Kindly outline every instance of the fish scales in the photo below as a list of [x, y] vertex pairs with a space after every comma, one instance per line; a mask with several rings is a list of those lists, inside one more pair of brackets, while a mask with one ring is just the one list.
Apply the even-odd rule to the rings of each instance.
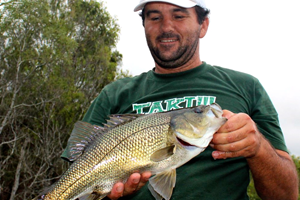
[[[70, 168], [60, 180], [54, 190], [53, 196], [58, 196], [62, 199], [70, 199], [76, 194], [82, 192], [88, 188], [96, 185], [100, 185], [99, 190], [105, 190], [102, 192], [110, 192], [108, 190], [115, 181], [115, 177], [123, 178], [135, 171], [136, 167], [133, 163], [139, 163], [140, 166], [146, 166], [149, 164], [149, 160], [131, 160], [125, 157], [139, 158], [143, 158], [150, 153], [162, 147], [165, 147], [167, 140], [165, 132], [168, 131], [170, 120], [170, 115], [151, 115], [140, 118], [111, 130], [104, 134], [93, 143], [86, 151], [87, 153], [83, 154]], [[106, 181], [103, 183], [102, 177], [105, 177]], [[79, 190], [74, 190], [74, 188], [82, 188]], [[127, 156], [119, 156], [120, 153]], [[156, 143], [160, 140], [160, 144]], [[113, 160], [114, 162], [106, 162]], [[109, 173], [114, 172], [114, 174]]]
[[68, 143], [71, 147], [69, 152], [68, 159], [75, 161], [54, 186], [47, 193], [40, 196], [35, 199], [60, 200], [74, 200], [82, 197], [85, 199], [102, 199], [110, 192], [114, 184], [119, 181], [125, 182], [133, 172], [137, 172], [150, 171], [154, 176], [150, 178], [148, 186], [151, 193], [157, 200], [163, 199], [170, 200], [176, 181], [176, 169], [187, 162], [194, 157], [201, 153], [209, 145], [214, 133], [228, 120], [222, 116], [223, 112], [220, 106], [216, 103], [206, 106], [202, 105], [197, 107], [146, 115], [112, 115], [105, 128], [103, 128], [83, 122], [76, 123]]
[[[169, 126], [167, 122], [161, 126], [152, 126], [150, 122], [147, 128], [140, 130], [132, 130], [133, 134], [132, 134], [127, 138], [116, 146], [115, 149], [105, 156], [102, 163], [100, 163], [101, 167], [97, 168], [94, 174], [97, 176], [95, 180], [95, 184], [99, 186], [99, 192], [103, 193], [109, 192], [112, 186], [115, 182], [123, 179], [128, 176], [133, 172], [140, 166], [144, 168], [145, 167], [150, 164], [150, 160], [146, 160], [146, 155], [150, 154], [165, 144], [166, 142], [165, 134], [160, 134], [164, 131], [167, 131]], [[153, 140], [149, 139], [153, 132], [152, 136], [154, 136], [158, 139]], [[161, 141], [160, 146], [159, 144], [153, 145], [154, 141]], [[98, 174], [103, 178], [103, 179], [99, 178]], [[140, 122], [145, 123], [144, 120]], [[152, 118], [156, 120], [158, 118]], [[157, 124], [159, 122], [153, 122]], [[106, 162], [108, 161], [114, 161], [112, 162]], [[104, 179], [107, 181], [102, 181]]]

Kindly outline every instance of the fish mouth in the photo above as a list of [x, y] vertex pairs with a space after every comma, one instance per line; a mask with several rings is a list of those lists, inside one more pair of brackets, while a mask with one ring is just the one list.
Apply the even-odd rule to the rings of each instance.
[[178, 137], [176, 137], [176, 138], [181, 145], [184, 146], [196, 146], [194, 145], [189, 143]]
[[216, 103], [215, 103], [211, 105], [211, 110], [212, 112], [216, 118], [222, 118], [223, 112], [220, 106]]
[[180, 144], [184, 147], [191, 147], [202, 148], [207, 147], [208, 143], [211, 141], [213, 134], [205, 134], [203, 137], [199, 138], [190, 138], [178, 132], [176, 132], [176, 138]]

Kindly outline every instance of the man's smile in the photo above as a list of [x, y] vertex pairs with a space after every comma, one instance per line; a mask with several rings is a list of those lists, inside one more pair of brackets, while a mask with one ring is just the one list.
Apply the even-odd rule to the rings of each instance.
[[161, 43], [169, 43], [178, 41], [178, 39], [163, 39], [165, 40], [160, 40]]

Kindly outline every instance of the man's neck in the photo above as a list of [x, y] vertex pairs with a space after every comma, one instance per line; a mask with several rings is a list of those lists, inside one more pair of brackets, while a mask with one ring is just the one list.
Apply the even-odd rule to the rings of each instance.
[[189, 63], [185, 65], [175, 68], [164, 68], [156, 64], [155, 65], [155, 72], [161, 74], [168, 74], [181, 72], [189, 70], [197, 67], [201, 65], [202, 63], [202, 61], [198, 60], [198, 61], [191, 63]]

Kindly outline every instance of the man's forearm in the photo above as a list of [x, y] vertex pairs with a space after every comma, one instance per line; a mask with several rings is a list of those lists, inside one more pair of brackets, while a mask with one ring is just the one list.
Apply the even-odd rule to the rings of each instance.
[[283, 151], [275, 150], [267, 140], [259, 131], [255, 123], [248, 114], [242, 113], [236, 114], [224, 109], [223, 114], [228, 120], [214, 135], [211, 145], [215, 150], [212, 154], [214, 159], [224, 159], [238, 157], [244, 157], [246, 158], [254, 179], [255, 186], [258, 193], [263, 200], [298, 200], [298, 178], [295, 166], [289, 154]]
[[256, 156], [247, 159], [250, 169], [252, 173], [255, 185], [256, 190], [260, 197], [264, 200], [298, 200], [298, 178], [296, 169], [294, 164], [291, 158], [288, 153], [274, 149], [268, 141], [262, 136], [263, 139], [261, 140], [262, 144], [260, 146], [261, 148]]

